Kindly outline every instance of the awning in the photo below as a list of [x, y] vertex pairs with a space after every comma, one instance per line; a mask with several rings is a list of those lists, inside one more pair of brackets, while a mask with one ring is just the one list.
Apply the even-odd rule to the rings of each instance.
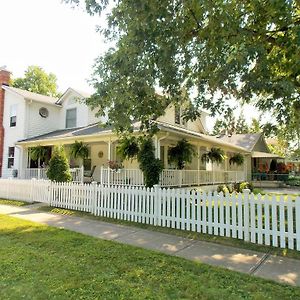
[[272, 153], [261, 152], [257, 151], [253, 151], [251, 155], [253, 159], [254, 158], [278, 158], [282, 159], [285, 157], [282, 157], [276, 154]]

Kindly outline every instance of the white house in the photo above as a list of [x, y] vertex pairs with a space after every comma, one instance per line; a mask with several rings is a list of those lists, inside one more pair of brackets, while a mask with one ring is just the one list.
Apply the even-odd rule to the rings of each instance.
[[[49, 158], [54, 145], [64, 145], [66, 149], [76, 141], [81, 141], [87, 144], [90, 150], [89, 158], [83, 162], [85, 166], [85, 171], [89, 171], [94, 165], [95, 171], [93, 176], [94, 180], [106, 183], [143, 185], [143, 177], [136, 160], [123, 162], [124, 168], [118, 174], [108, 168], [108, 161], [118, 161], [117, 147], [118, 143], [118, 136], [109, 128], [100, 127], [99, 122], [104, 123], [106, 118], [97, 118], [84, 101], [89, 95], [70, 88], [58, 99], [29, 92], [2, 84], [4, 112], [3, 124], [4, 130], [2, 167], [2, 178], [14, 176], [21, 178], [36, 177], [37, 163], [31, 160], [29, 156], [29, 149], [39, 145], [47, 147]], [[206, 113], [202, 113], [200, 118], [192, 122], [185, 122], [181, 116], [181, 110], [171, 105], [166, 108], [166, 113], [155, 121], [160, 130], [153, 138], [156, 151], [156, 157], [161, 159], [164, 165], [164, 169], [161, 178], [161, 184], [165, 186], [179, 186], [241, 181], [246, 180], [250, 165], [248, 165], [249, 158], [245, 160], [244, 166], [229, 165], [229, 158], [235, 153], [240, 153], [246, 157], [250, 157], [250, 151], [244, 148], [207, 135], [206, 124]], [[194, 147], [197, 154], [191, 163], [186, 165], [185, 170], [175, 170], [174, 165], [170, 164], [168, 158], [168, 149], [184, 138], [188, 140]], [[226, 160], [221, 164], [212, 168], [211, 164], [201, 162], [201, 155], [213, 147], [222, 148], [227, 155]], [[81, 167], [82, 162], [69, 161], [73, 167]], [[134, 124], [137, 129], [134, 134], [139, 135], [138, 123]]]

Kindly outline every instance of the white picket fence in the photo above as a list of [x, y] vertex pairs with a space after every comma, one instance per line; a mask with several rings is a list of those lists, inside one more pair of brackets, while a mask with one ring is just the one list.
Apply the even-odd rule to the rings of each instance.
[[[196, 170], [186, 170], [168, 169], [164, 169], [160, 176], [160, 186], [165, 187], [171, 187], [194, 186], [208, 184], [213, 184], [228, 183], [241, 182], [246, 180], [246, 176], [244, 171], [218, 171]], [[113, 185], [138, 186], [144, 186], [144, 177], [143, 172], [139, 169], [123, 169], [115, 170], [108, 168], [100, 167], [100, 184]]]
[[[48, 178], [46, 174], [47, 173], [47, 169], [45, 168], [26, 168], [24, 171], [24, 175], [22, 179], [38, 179], [38, 180], [42, 179], [47, 180]], [[72, 181], [75, 182], [83, 182], [84, 172], [84, 168], [82, 167], [78, 168], [70, 168], [70, 172], [72, 177]]]
[[28, 202], [40, 202], [49, 203], [49, 195], [51, 182], [47, 180], [38, 180], [34, 179], [30, 180], [10, 179], [0, 179], [0, 198], [12, 200], [18, 200]]
[[0, 197], [4, 198], [27, 201], [39, 201], [48, 203], [53, 206], [89, 212], [97, 216], [112, 218], [196, 232], [241, 239], [249, 242], [277, 247], [300, 250], [300, 196], [294, 200], [289, 197], [287, 199], [250, 194], [246, 189], [244, 193], [234, 194], [202, 193], [185, 189], [165, 189], [157, 186], [151, 189], [142, 187], [110, 186], [98, 185], [94, 183], [90, 184], [72, 183], [51, 183], [47, 181], [38, 181], [14, 180], [0, 180]]

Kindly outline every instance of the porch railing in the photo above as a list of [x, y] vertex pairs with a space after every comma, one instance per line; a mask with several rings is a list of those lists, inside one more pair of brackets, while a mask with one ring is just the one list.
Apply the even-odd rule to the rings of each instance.
[[[21, 179], [30, 179], [34, 178], [40, 180], [38, 179], [42, 179], [47, 180], [48, 178], [46, 174], [47, 170], [47, 168], [26, 168], [25, 171], [24, 178]], [[83, 182], [84, 172], [83, 167], [79, 168], [72, 168], [71, 167], [70, 172], [72, 176], [72, 181], [75, 182]]]
[[[193, 186], [207, 184], [212, 184], [231, 183], [244, 181], [246, 180], [245, 171], [217, 171], [195, 170], [184, 170], [164, 169], [160, 177], [160, 186], [165, 187], [170, 187]], [[118, 171], [107, 168], [101, 168], [100, 182], [103, 184], [114, 185], [121, 185], [144, 186], [144, 179], [142, 171], [138, 169], [119, 169]]]

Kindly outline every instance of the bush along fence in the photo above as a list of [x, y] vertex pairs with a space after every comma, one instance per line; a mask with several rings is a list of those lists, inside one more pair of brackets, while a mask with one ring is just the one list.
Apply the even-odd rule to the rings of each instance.
[[300, 196], [295, 199], [272, 196], [251, 195], [249, 190], [245, 190], [241, 193], [226, 194], [220, 193], [202, 193], [185, 189], [163, 189], [157, 186], [150, 189], [142, 187], [126, 187], [97, 185], [97, 183], [88, 184], [70, 183], [57, 183], [34, 180], [30, 181], [14, 180], [0, 180], [0, 197], [9, 199], [45, 202], [52, 206], [88, 212], [98, 216], [154, 225], [196, 232], [241, 239], [249, 242], [277, 247], [300, 250]]

